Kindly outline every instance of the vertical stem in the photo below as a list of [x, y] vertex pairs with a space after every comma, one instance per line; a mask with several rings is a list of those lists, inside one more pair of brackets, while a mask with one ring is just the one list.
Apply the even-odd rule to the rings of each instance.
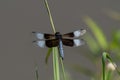
[[64, 66], [62, 58], [60, 58], [62, 69], [63, 75], [63, 79], [66, 80], [65, 69], [64, 71]]
[[103, 80], [105, 80], [105, 75], [106, 77], [105, 70], [105, 59], [106, 58], [102, 57], [102, 68]]
[[56, 58], [55, 62], [56, 68], [56, 73], [57, 79], [55, 80], [60, 80], [60, 76], [59, 65], [59, 61], [58, 48], [56, 46], [54, 49], [54, 52], [55, 50], [54, 55], [56, 55], [56, 57], [54, 58]]
[[56, 54], [54, 54], [55, 52], [54, 48], [52, 48], [53, 53], [53, 66], [54, 76], [54, 80], [57, 80], [56, 71], [56, 65], [54, 63], [56, 63], [56, 56], [55, 58]]
[[53, 21], [51, 13], [49, 7], [47, 0], [43, 0], [45, 1], [45, 3], [47, 10], [50, 20], [52, 27], [52, 28], [55, 34], [55, 32], [56, 32]]
[[[53, 64], [54, 76], [54, 80], [60, 80], [59, 67], [59, 62], [58, 53], [58, 49], [59, 48], [56, 47], [52, 48], [53, 52]], [[45, 3], [47, 10], [50, 20], [51, 25], [54, 33], [56, 32], [53, 21], [49, 7], [47, 0], [43, 0], [45, 1]]]
[[59, 68], [59, 64], [58, 61], [59, 63], [58, 57], [58, 53], [57, 55], [58, 51], [57, 47], [56, 47], [54, 48], [53, 49], [53, 64], [54, 76], [54, 80], [60, 80]]

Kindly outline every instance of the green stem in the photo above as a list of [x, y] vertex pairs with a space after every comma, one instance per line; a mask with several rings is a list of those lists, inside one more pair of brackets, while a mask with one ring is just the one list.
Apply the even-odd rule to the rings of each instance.
[[[58, 54], [58, 49], [59, 48], [55, 47], [53, 49], [52, 47], [53, 55], [53, 64], [54, 76], [54, 80], [60, 80], [60, 75], [59, 72], [60, 74], [59, 69], [59, 60], [58, 56], [59, 52]], [[43, 0], [45, 1], [45, 3], [47, 10], [50, 20], [51, 25], [54, 33], [56, 32], [53, 21], [49, 7], [47, 0]]]
[[43, 0], [45, 1], [45, 3], [47, 10], [50, 20], [52, 27], [52, 28], [55, 34], [55, 32], [56, 32], [53, 21], [51, 13], [49, 7], [47, 0]]
[[65, 69], [64, 71], [64, 66], [62, 58], [60, 58], [62, 69], [63, 75], [63, 79], [66, 80]]
[[[60, 74], [59, 69], [59, 54], [58, 56], [59, 52], [58, 54], [58, 48], [56, 47], [51, 49], [53, 50], [53, 64], [54, 76], [54, 80], [60, 80], [60, 75], [59, 72]], [[46, 6], [49, 17], [52, 28], [54, 33], [56, 32], [55, 28], [52, 17], [49, 7], [47, 0], [43, 0], [45, 1], [45, 6]], [[62, 67], [62, 69], [64, 80], [66, 80], [64, 68], [64, 65], [61, 57], [60, 59]]]
[[112, 71], [110, 69], [108, 72], [107, 70], [106, 80], [113, 80], [111, 79], [112, 75]]
[[103, 80], [105, 80], [105, 62], [103, 58], [102, 59], [102, 70], [103, 76]]
[[108, 54], [105, 52], [103, 52], [102, 59], [102, 68], [103, 76], [103, 80], [106, 80], [106, 69], [105, 71], [106, 64], [105, 64], [107, 57]]

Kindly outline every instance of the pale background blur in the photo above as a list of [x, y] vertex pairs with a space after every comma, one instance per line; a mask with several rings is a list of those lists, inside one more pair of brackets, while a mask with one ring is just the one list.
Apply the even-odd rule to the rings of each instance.
[[[43, 0], [0, 0], [0, 80], [35, 80], [35, 74], [34, 72], [35, 68], [35, 64], [38, 64], [39, 70], [39, 74], [40, 80], [52, 80], [53, 78], [52, 65], [52, 55], [50, 56], [48, 65], [46, 65], [44, 60], [47, 52], [47, 49], [42, 49], [32, 44], [32, 41], [35, 40], [35, 36], [30, 32], [35, 31], [53, 33], [50, 23], [48, 14], [47, 13]], [[61, 32], [62, 33], [70, 32], [76, 30], [83, 28], [89, 30], [83, 19], [84, 16], [89, 16], [97, 22], [100, 27], [101, 25], [101, 27], [106, 35], [110, 40], [110, 34], [112, 29], [119, 28], [120, 28], [119, 25], [120, 27], [119, 21], [116, 21], [107, 16], [106, 11], [109, 10], [114, 10], [119, 12], [120, 10], [120, 0], [48, 0], [51, 11], [56, 29], [56, 30]], [[90, 78], [76, 72], [75, 71], [68, 68], [67, 67], [74, 63], [74, 64], [78, 64], [83, 65], [87, 67], [87, 66], [93, 70], [95, 69], [95, 68], [89, 60], [82, 55], [83, 53], [84, 52], [88, 50], [88, 46], [87, 48], [86, 45], [78, 48], [74, 48], [64, 47], [65, 57], [64, 64], [68, 66], [64, 67], [70, 72], [71, 77], [75, 80], [90, 80]]]

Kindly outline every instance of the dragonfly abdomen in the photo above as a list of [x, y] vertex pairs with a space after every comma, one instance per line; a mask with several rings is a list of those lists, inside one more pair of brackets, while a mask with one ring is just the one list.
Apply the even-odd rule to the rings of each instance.
[[63, 59], [64, 57], [63, 46], [61, 39], [59, 42], [59, 53], [61, 58]]

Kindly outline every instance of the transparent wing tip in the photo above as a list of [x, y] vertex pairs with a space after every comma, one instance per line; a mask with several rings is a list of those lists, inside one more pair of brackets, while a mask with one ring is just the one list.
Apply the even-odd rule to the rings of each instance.
[[31, 33], [35, 34], [35, 36], [39, 39], [44, 39], [44, 34], [32, 31], [34, 32]]
[[46, 47], [45, 46], [45, 41], [37, 41], [37, 45], [42, 48]]
[[85, 44], [85, 43], [83, 39], [78, 40], [80, 39], [74, 39], [74, 46], [77, 46], [75, 47], [80, 46]]
[[39, 39], [44, 39], [44, 34], [40, 33], [36, 33], [36, 37]]
[[86, 31], [85, 29], [81, 29], [81, 35], [83, 35], [87, 32]]
[[86, 30], [85, 29], [81, 29], [81, 30], [74, 31], [75, 38], [76, 37], [78, 37], [86, 33]]
[[33, 43], [37, 44], [39, 47], [44, 48], [45, 46], [45, 41], [33, 41]]

